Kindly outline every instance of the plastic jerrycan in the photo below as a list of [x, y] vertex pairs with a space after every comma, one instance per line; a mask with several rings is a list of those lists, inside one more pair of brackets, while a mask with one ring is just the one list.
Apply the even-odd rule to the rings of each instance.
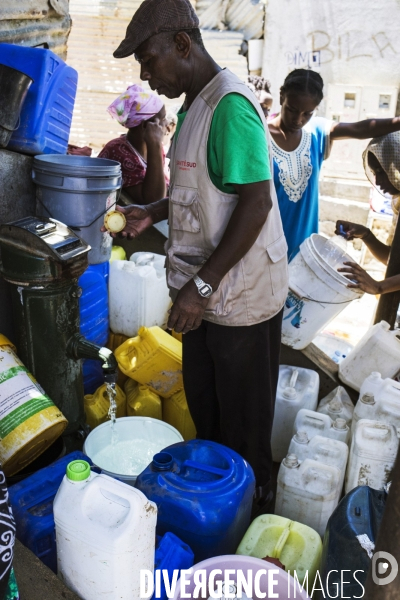
[[127, 340], [114, 351], [121, 372], [142, 384], [146, 385], [160, 396], [166, 398], [183, 389], [182, 368], [182, 344], [159, 327], [154, 326], [150, 328], [140, 327], [138, 336]]
[[359, 391], [364, 380], [373, 372], [379, 372], [384, 379], [394, 377], [400, 369], [400, 341], [399, 332], [395, 330], [391, 331], [388, 322], [381, 321], [370, 328], [344, 360], [339, 365], [339, 378], [345, 383], [354, 389]]
[[247, 462], [233, 450], [215, 442], [199, 440], [176, 443], [155, 456], [152, 462], [138, 477], [135, 485], [151, 500], [158, 505], [157, 534], [162, 535], [169, 531], [175, 534], [193, 550], [196, 562], [216, 555], [234, 553], [250, 523], [250, 518], [255, 482], [253, 471]]
[[[84, 401], [86, 420], [87, 424], [93, 429], [108, 420], [108, 414], [110, 407], [110, 402], [106, 384], [104, 384], [98, 388], [94, 394], [88, 394], [84, 396]], [[117, 405], [116, 416], [118, 418], [126, 416], [127, 409], [126, 406], [126, 396], [123, 390], [116, 384], [116, 396], [115, 400]]]
[[352, 440], [349, 457], [348, 466], [346, 474], [345, 488], [346, 494], [359, 485], [367, 485], [380, 491], [390, 479], [392, 470], [397, 454], [399, 443], [399, 430], [394, 425], [366, 419], [361, 419], [356, 425]]
[[111, 263], [110, 268], [109, 298], [110, 304], [110, 326], [112, 331], [131, 337], [137, 336], [139, 328], [157, 326], [166, 328], [168, 317], [168, 310], [171, 302], [166, 281], [165, 256], [144, 252], [133, 254], [129, 261], [116, 260]]
[[318, 399], [319, 383], [319, 375], [313, 370], [281, 365], [279, 369], [279, 376], [271, 441], [272, 453], [274, 462], [280, 462], [286, 456], [292, 435], [293, 427], [298, 411], [303, 408], [307, 408], [312, 410], [316, 409]]
[[67, 426], [68, 422], [60, 410], [52, 401], [18, 357], [14, 345], [4, 336], [0, 334], [0, 396], [1, 402], [0, 425], [0, 461], [5, 474], [11, 476], [20, 471], [48, 448], [63, 432]]
[[[342, 499], [329, 519], [324, 539], [320, 572], [326, 598], [334, 598], [341, 588], [343, 598], [351, 598], [362, 597], [362, 590], [360, 584], [364, 587], [372, 560], [361, 544], [370, 541], [375, 545], [385, 507], [387, 494], [383, 491], [378, 491], [366, 486], [359, 486], [352, 490]], [[346, 570], [349, 577], [341, 578], [341, 572]], [[354, 578], [355, 572], [358, 583]]]
[[181, 434], [185, 441], [186, 441], [196, 438], [196, 429], [189, 410], [184, 390], [182, 389], [169, 398], [165, 398], [162, 402], [163, 408], [163, 420], [177, 429]]
[[361, 419], [369, 419], [392, 424], [399, 428], [400, 426], [400, 383], [389, 378], [383, 380], [379, 372], [372, 372], [366, 379], [361, 386], [359, 399], [355, 407], [352, 428], [353, 433], [357, 422]]
[[252, 556], [259, 558], [271, 557], [279, 559], [287, 571], [296, 572], [299, 581], [302, 583], [308, 571], [309, 581], [313, 582], [320, 564], [322, 549], [322, 542], [319, 534], [308, 526], [277, 515], [260, 515], [251, 524], [239, 545], [236, 554]]
[[74, 460], [85, 460], [91, 464], [91, 460], [86, 455], [79, 451], [75, 451], [8, 488], [10, 506], [12, 507], [16, 525], [16, 538], [28, 548], [48, 567], [57, 574], [57, 557], [55, 527], [53, 512], [53, 501], [66, 471], [67, 464]]
[[354, 410], [354, 405], [350, 397], [343, 386], [339, 386], [333, 390], [324, 398], [320, 402], [317, 408], [317, 412], [329, 415], [334, 422], [338, 418], [344, 418], [349, 428], [351, 426]]
[[275, 509], [276, 514], [309, 526], [323, 536], [325, 531], [328, 520], [338, 502], [338, 488], [340, 484], [340, 471], [336, 468], [308, 458], [301, 463], [295, 455], [290, 454], [282, 461], [278, 475], [277, 491]]
[[[174, 575], [174, 571], [179, 571], [179, 576], [182, 569], [186, 570], [191, 568], [194, 563], [194, 554], [188, 545], [184, 543], [176, 536], [172, 533], [168, 532], [163, 537], [157, 536], [155, 555], [154, 574], [156, 580], [156, 572], [167, 570], [170, 583]], [[160, 593], [157, 597], [158, 600], [167, 600], [168, 597], [162, 575], [160, 579], [161, 586]], [[155, 592], [152, 599], [155, 600], [156, 594]]]
[[160, 397], [145, 385], [139, 384], [133, 380], [128, 378], [125, 384], [125, 389], [127, 405], [127, 416], [143, 416], [152, 417], [156, 419], [162, 420], [162, 405]]
[[326, 414], [320, 413], [306, 409], [302, 409], [298, 412], [293, 429], [293, 435], [299, 432], [306, 432], [308, 439], [312, 439], [316, 435], [338, 440], [350, 444], [350, 429], [344, 418], [338, 418], [334, 421]]
[[131, 600], [140, 600], [140, 569], [154, 570], [155, 530], [157, 515], [157, 507], [138, 490], [113, 478], [91, 472], [89, 464], [84, 461], [74, 461], [67, 466], [67, 470], [54, 501], [54, 518], [56, 527], [58, 575], [72, 591], [85, 600], [115, 600], [122, 597]]
[[339, 501], [343, 487], [349, 452], [348, 446], [345, 442], [317, 435], [310, 439], [308, 439], [307, 433], [299, 431], [294, 435], [290, 444], [288, 453], [296, 455], [299, 461], [303, 461], [307, 458], [335, 467], [340, 471], [340, 481], [337, 492]]

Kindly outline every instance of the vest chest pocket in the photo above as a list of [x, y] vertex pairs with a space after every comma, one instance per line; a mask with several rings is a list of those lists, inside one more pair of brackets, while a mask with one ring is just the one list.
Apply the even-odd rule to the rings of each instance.
[[187, 188], [176, 186], [174, 186], [170, 197], [170, 207], [171, 211], [170, 218], [170, 225], [173, 230], [184, 231], [193, 233], [197, 233], [201, 231], [200, 222], [199, 211], [198, 190], [194, 188]]

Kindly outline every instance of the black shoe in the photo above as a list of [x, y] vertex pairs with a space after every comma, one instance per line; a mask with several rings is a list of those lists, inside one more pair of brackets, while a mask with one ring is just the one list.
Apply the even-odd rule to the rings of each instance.
[[271, 511], [274, 495], [271, 490], [266, 496], [253, 500], [251, 516], [252, 521], [259, 516], [263, 514], [267, 514]]

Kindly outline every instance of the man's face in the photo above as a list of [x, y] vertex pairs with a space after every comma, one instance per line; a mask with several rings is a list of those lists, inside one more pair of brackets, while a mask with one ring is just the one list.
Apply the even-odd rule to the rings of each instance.
[[185, 91], [184, 81], [185, 77], [186, 65], [183, 60], [177, 45], [174, 41], [173, 34], [162, 33], [151, 37], [138, 47], [135, 53], [135, 58], [140, 64], [141, 68], [140, 77], [142, 81], [148, 81], [150, 88], [154, 91], [169, 98], [179, 98]]

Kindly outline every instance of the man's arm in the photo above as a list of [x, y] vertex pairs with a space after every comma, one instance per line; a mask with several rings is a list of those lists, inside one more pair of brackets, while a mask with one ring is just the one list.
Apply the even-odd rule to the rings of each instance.
[[387, 135], [388, 134], [400, 130], [400, 117], [393, 117], [395, 118], [379, 119], [369, 119], [353, 123], [333, 123], [330, 132], [330, 140], [345, 139], [351, 138], [360, 139], [365, 139]]
[[[116, 206], [116, 210], [123, 213], [126, 219], [126, 225], [123, 231], [119, 234], [111, 233], [110, 235], [115, 238], [118, 237], [127, 237], [129, 240], [137, 237], [154, 224], [162, 221], [168, 218], [169, 198], [163, 198], [163, 199], [146, 206], [133, 205], [126, 207]], [[106, 231], [104, 224], [100, 231]]]
[[[199, 271], [198, 275], [216, 291], [222, 279], [230, 269], [238, 263], [254, 244], [265, 222], [272, 207], [272, 202], [270, 194], [270, 181], [263, 181], [255, 183], [234, 186], [239, 196], [238, 203], [232, 214], [227, 227], [219, 244], [213, 253]], [[178, 332], [186, 333], [199, 327], [209, 299], [201, 297], [194, 282], [190, 280], [179, 292], [171, 310], [168, 327]]]

